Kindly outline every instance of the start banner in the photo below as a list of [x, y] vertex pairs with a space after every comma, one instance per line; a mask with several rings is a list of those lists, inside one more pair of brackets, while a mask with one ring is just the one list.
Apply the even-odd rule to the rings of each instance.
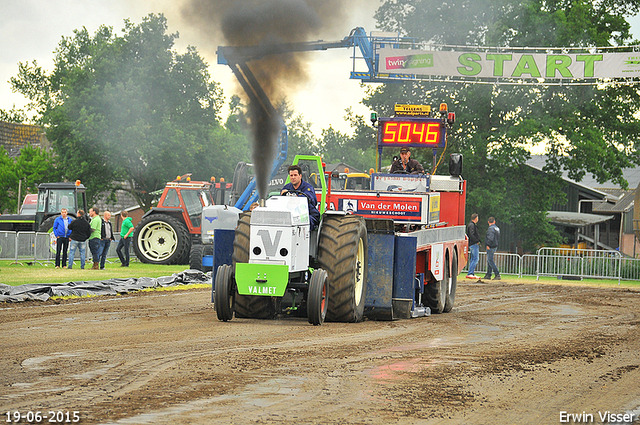
[[426, 51], [384, 48], [380, 50], [379, 73], [427, 75], [439, 76], [522, 79], [564, 79], [568, 80], [640, 77], [640, 52], [582, 53], [547, 53], [511, 52]]

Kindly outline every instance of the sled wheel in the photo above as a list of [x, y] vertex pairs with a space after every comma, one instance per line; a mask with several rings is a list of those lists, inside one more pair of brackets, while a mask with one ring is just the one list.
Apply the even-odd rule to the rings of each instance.
[[457, 253], [454, 249], [452, 258], [451, 267], [450, 280], [447, 293], [446, 298], [445, 306], [443, 311], [446, 313], [450, 312], [452, 309], [454, 304], [457, 286], [458, 272], [458, 258]]
[[432, 313], [437, 314], [443, 313], [445, 308], [449, 279], [449, 260], [447, 255], [447, 257], [444, 265], [443, 276], [440, 281], [434, 281], [427, 284], [425, 290], [426, 299]]

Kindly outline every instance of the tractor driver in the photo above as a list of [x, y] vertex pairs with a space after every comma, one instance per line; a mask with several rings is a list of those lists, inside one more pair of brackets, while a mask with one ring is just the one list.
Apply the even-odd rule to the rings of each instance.
[[320, 214], [317, 208], [317, 200], [314, 188], [310, 183], [302, 180], [302, 168], [298, 165], [292, 165], [288, 167], [288, 171], [290, 182], [283, 187], [281, 191], [281, 195], [294, 191], [307, 197], [308, 199], [308, 205], [310, 220], [310, 230], [314, 230], [318, 226], [320, 219]]
[[414, 159], [410, 159], [411, 152], [409, 147], [402, 147], [400, 150], [400, 158], [394, 161], [389, 172], [394, 173], [419, 174], [424, 174], [424, 170], [422, 166], [418, 161]]

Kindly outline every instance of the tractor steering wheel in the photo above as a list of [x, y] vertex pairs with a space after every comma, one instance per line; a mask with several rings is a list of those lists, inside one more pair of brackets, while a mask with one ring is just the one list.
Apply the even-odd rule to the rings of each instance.
[[286, 190], [280, 195], [283, 196], [293, 196], [291, 197], [298, 196], [305, 196], [304, 193], [298, 190], [293, 189], [291, 190]]

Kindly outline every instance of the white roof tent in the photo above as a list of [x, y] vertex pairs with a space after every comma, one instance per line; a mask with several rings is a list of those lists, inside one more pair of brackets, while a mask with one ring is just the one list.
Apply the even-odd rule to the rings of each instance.
[[[598, 246], [609, 250], [614, 250], [616, 249], [599, 242], [599, 224], [615, 218], [611, 215], [600, 215], [583, 213], [560, 211], [549, 211], [547, 217], [551, 223], [563, 226], [575, 228], [576, 236], [575, 243], [577, 248], [578, 241], [582, 238], [594, 244], [596, 240]], [[594, 225], [594, 237], [593, 239], [579, 232], [580, 228]]]

